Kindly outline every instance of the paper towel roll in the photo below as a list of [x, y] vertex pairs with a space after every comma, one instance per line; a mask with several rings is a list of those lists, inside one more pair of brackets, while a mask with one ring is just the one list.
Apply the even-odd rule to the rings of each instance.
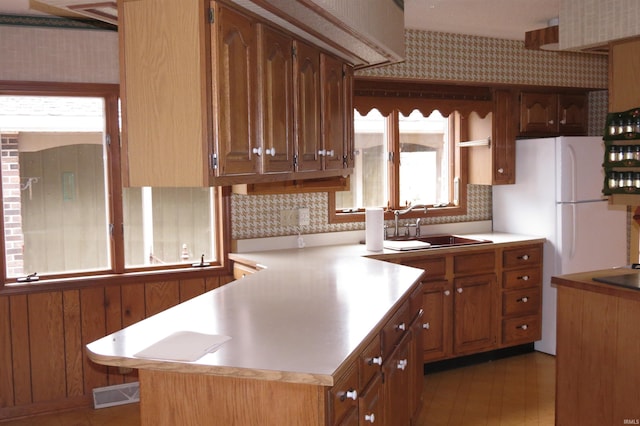
[[382, 251], [383, 247], [384, 219], [384, 213], [382, 208], [365, 208], [365, 237], [366, 249], [369, 251]]

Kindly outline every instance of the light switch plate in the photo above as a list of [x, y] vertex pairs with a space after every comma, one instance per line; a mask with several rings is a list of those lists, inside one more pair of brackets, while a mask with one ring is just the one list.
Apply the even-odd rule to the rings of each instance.
[[308, 226], [310, 223], [310, 215], [309, 208], [299, 208], [298, 211], [298, 225], [301, 226]]

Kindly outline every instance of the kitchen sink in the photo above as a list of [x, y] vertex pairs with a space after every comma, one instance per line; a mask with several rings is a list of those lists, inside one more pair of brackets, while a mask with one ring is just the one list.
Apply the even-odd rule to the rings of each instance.
[[389, 238], [385, 241], [385, 248], [396, 250], [416, 250], [421, 249], [470, 245], [492, 243], [491, 240], [471, 238], [467, 237], [450, 234], [443, 234], [439, 235], [431, 235], [418, 237], [412, 236], [411, 237], [405, 236]]

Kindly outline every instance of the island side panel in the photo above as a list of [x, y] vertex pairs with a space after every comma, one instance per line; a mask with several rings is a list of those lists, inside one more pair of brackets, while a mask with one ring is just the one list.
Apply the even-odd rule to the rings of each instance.
[[305, 426], [325, 426], [326, 388], [322, 386], [198, 374], [187, 374], [154, 370], [140, 370], [140, 392], [141, 426], [155, 426], [185, 424], [194, 426], [203, 425], [218, 425]]

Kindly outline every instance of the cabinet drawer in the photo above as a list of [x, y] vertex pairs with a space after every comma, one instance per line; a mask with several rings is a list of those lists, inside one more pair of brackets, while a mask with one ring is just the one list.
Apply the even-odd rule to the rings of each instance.
[[446, 257], [427, 257], [425, 258], [407, 259], [401, 263], [405, 265], [422, 269], [426, 272], [423, 276], [423, 280], [428, 281], [442, 277], [446, 274]]
[[376, 335], [374, 339], [369, 344], [360, 355], [359, 360], [359, 389], [364, 389], [367, 384], [371, 381], [375, 374], [380, 372], [383, 359], [382, 356], [380, 340], [380, 336]]
[[503, 293], [502, 302], [502, 313], [504, 316], [537, 314], [539, 310], [541, 301], [541, 292], [540, 288], [533, 288], [507, 291]]
[[484, 252], [461, 255], [454, 256], [454, 274], [472, 273], [476, 274], [482, 272], [495, 271], [495, 253], [493, 250], [488, 252]]
[[387, 322], [382, 331], [382, 345], [383, 361], [386, 361], [389, 356], [405, 334], [409, 329], [411, 317], [408, 301], [403, 304], [388, 322]]
[[526, 246], [505, 250], [503, 253], [503, 268], [522, 267], [532, 265], [540, 265], [542, 258], [542, 245], [532, 245], [530, 246]]
[[512, 344], [533, 342], [540, 339], [541, 335], [541, 330], [540, 317], [537, 315], [527, 316], [503, 320], [502, 324], [503, 330], [503, 334], [502, 339], [504, 344]]
[[358, 403], [357, 399], [358, 385], [358, 369], [354, 362], [348, 370], [335, 384], [329, 391], [329, 398], [331, 405], [331, 425], [340, 423], [350, 410], [357, 409]]
[[506, 271], [503, 272], [503, 288], [519, 288], [537, 286], [541, 285], [541, 272], [539, 267], [528, 268]]

